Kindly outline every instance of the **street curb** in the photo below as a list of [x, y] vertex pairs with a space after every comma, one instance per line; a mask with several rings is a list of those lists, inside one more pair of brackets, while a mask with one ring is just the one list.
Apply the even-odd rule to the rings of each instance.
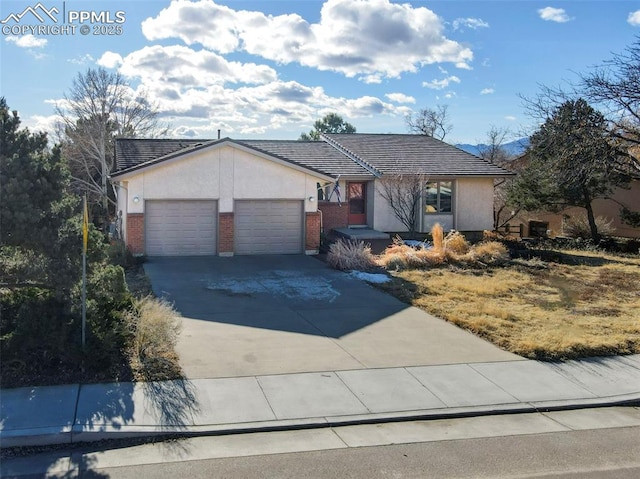
[[38, 428], [4, 431], [0, 435], [1, 448], [74, 444], [100, 441], [139, 438], [187, 437], [208, 436], [309, 429], [395, 422], [423, 421], [514, 414], [534, 413], [608, 407], [623, 406], [640, 406], [640, 392], [603, 398], [594, 398], [574, 400], [560, 400], [465, 407], [458, 407], [355, 415], [335, 416], [239, 423], [184, 426], [137, 426], [133, 425], [101, 426], [99, 430], [92, 431], [81, 425], [59, 428]]

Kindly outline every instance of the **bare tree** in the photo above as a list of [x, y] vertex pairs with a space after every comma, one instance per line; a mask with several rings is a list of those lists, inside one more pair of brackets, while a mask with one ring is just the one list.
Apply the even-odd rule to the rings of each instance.
[[[636, 152], [640, 146], [640, 37], [636, 37], [636, 41], [626, 49], [624, 53], [614, 54], [612, 58], [585, 74], [580, 74], [580, 87], [583, 94], [605, 114], [610, 123], [609, 131], [611, 135], [618, 143], [620, 147]], [[628, 155], [626, 163], [622, 167], [622, 172], [626, 169], [629, 174], [636, 177], [640, 174], [640, 158], [636, 155]]]
[[90, 199], [101, 206], [106, 222], [110, 205], [115, 205], [114, 195], [109, 192], [108, 179], [111, 172], [115, 169], [114, 146], [114, 139], [118, 137], [158, 136], [166, 133], [166, 128], [160, 125], [157, 107], [150, 102], [146, 94], [136, 94], [121, 74], [109, 72], [103, 68], [98, 68], [79, 73], [68, 92], [64, 96], [64, 101], [57, 108], [63, 153], [69, 162], [75, 189], [87, 193]]
[[406, 116], [405, 120], [407, 125], [408, 130], [412, 133], [427, 135], [443, 141], [447, 134], [453, 129], [453, 125], [450, 123], [447, 105], [437, 105], [435, 109], [429, 108], [420, 109], [417, 114], [412, 113]]
[[[487, 137], [484, 143], [479, 146], [479, 151], [480, 157], [491, 163], [508, 169], [514, 171], [515, 164], [511, 164], [514, 158], [505, 150], [504, 145], [507, 140], [511, 135], [511, 131], [507, 128], [500, 128], [492, 125], [487, 133]], [[521, 209], [516, 207], [512, 207], [508, 202], [509, 195], [508, 193], [513, 181], [513, 177], [508, 177], [504, 178], [499, 178], [494, 180], [494, 194], [493, 223], [494, 230], [504, 226], [517, 216]]]
[[428, 179], [427, 175], [420, 173], [408, 174], [400, 173], [384, 174], [379, 181], [380, 186], [379, 191], [380, 195], [387, 201], [394, 214], [408, 230], [410, 236], [413, 238], [417, 229], [417, 222], [420, 209], [420, 204], [424, 189]]
[[509, 137], [511, 136], [511, 131], [507, 128], [500, 128], [492, 125], [487, 133], [486, 142], [479, 145], [479, 154], [481, 158], [493, 164], [500, 166], [511, 159], [511, 155], [505, 150], [504, 145]]

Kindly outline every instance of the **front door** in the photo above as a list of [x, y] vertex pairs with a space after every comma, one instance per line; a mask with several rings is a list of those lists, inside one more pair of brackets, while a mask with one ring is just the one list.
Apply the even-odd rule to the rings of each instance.
[[349, 215], [348, 219], [349, 225], [366, 225], [366, 183], [362, 182], [347, 182], [347, 199], [349, 207]]

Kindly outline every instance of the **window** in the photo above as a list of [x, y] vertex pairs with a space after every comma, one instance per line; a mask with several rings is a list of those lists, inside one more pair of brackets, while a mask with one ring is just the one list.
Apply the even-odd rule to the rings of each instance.
[[452, 181], [433, 181], [426, 184], [424, 195], [424, 211], [426, 214], [445, 213], [452, 213]]
[[320, 183], [318, 183], [316, 184], [317, 188], [317, 191], [318, 201], [323, 201], [325, 198], [325, 193], [323, 188]]

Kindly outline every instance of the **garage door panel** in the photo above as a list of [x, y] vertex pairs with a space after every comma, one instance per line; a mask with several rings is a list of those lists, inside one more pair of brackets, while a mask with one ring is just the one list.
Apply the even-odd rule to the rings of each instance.
[[146, 253], [150, 255], [166, 256], [171, 255], [211, 255], [216, 253], [217, 226], [217, 202], [212, 200], [203, 201], [191, 200], [151, 200], [146, 202], [145, 211], [145, 231]]
[[236, 200], [234, 213], [235, 225], [234, 229], [235, 243], [234, 250], [236, 254], [298, 254], [302, 252], [303, 220], [303, 202], [294, 200]]

